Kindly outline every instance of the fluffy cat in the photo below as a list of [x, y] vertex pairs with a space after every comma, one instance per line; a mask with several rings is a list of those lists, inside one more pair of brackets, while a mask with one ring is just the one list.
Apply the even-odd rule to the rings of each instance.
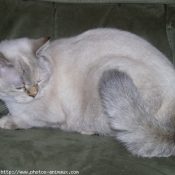
[[68, 131], [75, 131], [84, 134], [115, 135], [118, 140], [125, 144], [126, 147], [135, 155], [146, 157], [161, 157], [175, 156], [175, 69], [165, 56], [147, 42], [135, 35], [128, 32], [115, 29], [95, 29], [86, 32], [75, 37], [56, 40], [52, 42], [47, 38], [42, 38], [35, 40], [26, 38], [4, 41], [0, 43], [0, 97], [6, 104], [9, 110], [9, 115], [3, 116], [0, 120], [0, 127], [6, 129], [25, 129], [33, 127], [48, 127], [59, 128]]

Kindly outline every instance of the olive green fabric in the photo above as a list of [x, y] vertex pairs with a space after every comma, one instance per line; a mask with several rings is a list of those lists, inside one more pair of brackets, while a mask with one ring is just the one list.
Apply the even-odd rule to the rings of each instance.
[[99, 3], [97, 4], [102, 3], [150, 3], [148, 4], [152, 3], [156, 4], [160, 3], [163, 4], [174, 3], [174, 0], [37, 0], [40, 1], [54, 2], [69, 3], [83, 3], [81, 4], [85, 3], [83, 4], [87, 3], [85, 4], [94, 3]]
[[[62, 3], [38, 1], [6, 0], [0, 0], [0, 17], [1, 21], [0, 30], [0, 40], [23, 37], [37, 38], [43, 36], [51, 36], [53, 39], [73, 36], [89, 29], [101, 27], [112, 27], [130, 31], [139, 35], [150, 42], [162, 52], [174, 63], [175, 61], [175, 4], [122, 4], [112, 3], [102, 4]], [[171, 175], [175, 175], [175, 157], [163, 158], [140, 158], [133, 156], [125, 149], [123, 145], [118, 142], [112, 137], [86, 136], [75, 133], [69, 133], [61, 131], [57, 129], [39, 129], [19, 130], [13, 131], [0, 129], [0, 174], [5, 173], [4, 170], [18, 171], [18, 175], [22, 171], [45, 171], [42, 173], [50, 174], [46, 171], [58, 171], [57, 174], [66, 173], [65, 171], [79, 171], [79, 174], [84, 175], [163, 175], [161, 174]], [[1, 103], [0, 108], [0, 115], [7, 113], [7, 109]]]

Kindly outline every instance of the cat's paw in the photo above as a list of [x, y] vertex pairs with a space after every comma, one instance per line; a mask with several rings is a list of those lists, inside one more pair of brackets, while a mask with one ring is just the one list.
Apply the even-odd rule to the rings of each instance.
[[81, 131], [81, 134], [84, 135], [98, 135], [98, 133], [93, 131]]
[[14, 122], [12, 118], [8, 117], [4, 117], [0, 119], [0, 128], [7, 129], [17, 129], [17, 126]]

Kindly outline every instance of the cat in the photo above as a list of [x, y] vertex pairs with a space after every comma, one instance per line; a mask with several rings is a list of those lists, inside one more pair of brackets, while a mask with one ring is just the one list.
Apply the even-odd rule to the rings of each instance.
[[159, 51], [145, 40], [129, 32], [116, 29], [100, 28], [87, 31], [75, 37], [59, 39], [51, 42], [49, 37], [34, 39], [23, 38], [3, 41], [0, 44], [0, 97], [5, 103], [9, 111], [9, 115], [3, 116], [0, 120], [0, 127], [6, 129], [26, 129], [34, 127], [46, 127], [59, 128], [66, 131], [71, 131], [78, 132], [82, 134], [97, 134], [105, 136], [115, 135], [116, 139], [123, 143], [130, 152], [134, 155], [145, 157], [162, 157], [175, 156], [175, 69], [168, 59]]

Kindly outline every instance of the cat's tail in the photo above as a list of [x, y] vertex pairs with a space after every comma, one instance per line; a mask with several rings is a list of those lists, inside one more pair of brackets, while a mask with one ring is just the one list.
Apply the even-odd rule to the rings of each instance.
[[115, 70], [105, 71], [100, 81], [100, 86], [99, 90], [103, 105], [107, 114], [109, 117], [111, 127], [116, 131], [116, 136], [118, 140], [125, 144], [128, 150], [129, 150], [135, 155], [146, 157], [167, 157], [173, 155], [175, 156], [175, 128], [172, 123], [170, 118], [163, 122], [159, 122], [148, 110], [137, 88], [134, 84], [131, 78], [125, 73]]

